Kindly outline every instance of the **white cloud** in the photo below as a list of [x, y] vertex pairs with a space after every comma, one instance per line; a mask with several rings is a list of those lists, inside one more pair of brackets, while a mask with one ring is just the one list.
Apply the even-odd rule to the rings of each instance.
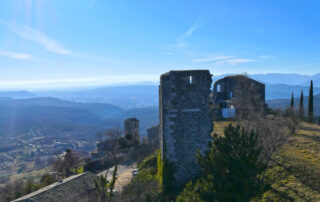
[[193, 60], [193, 62], [198, 63], [210, 62], [218, 60], [223, 60], [232, 58], [236, 58], [233, 56], [212, 56], [210, 57], [200, 58]]
[[60, 44], [56, 41], [53, 40], [48, 37], [43, 33], [37, 30], [30, 27], [24, 26], [19, 26], [15, 25], [14, 27], [13, 25], [13, 31], [24, 38], [33, 41], [42, 46], [48, 51], [59, 54], [63, 54], [63, 55], [71, 53], [72, 52], [66, 49]]
[[192, 23], [194, 24], [190, 27], [182, 34], [176, 38], [176, 44], [175, 42], [174, 47], [179, 48], [186, 47], [187, 43], [188, 42], [186, 42], [188, 38], [192, 37], [193, 33], [197, 30], [203, 25], [199, 23]]
[[214, 63], [216, 65], [220, 65], [225, 64], [233, 66], [236, 65], [240, 64], [247, 63], [255, 62], [256, 61], [251, 59], [235, 58], [237, 59], [233, 59], [221, 60]]
[[259, 56], [259, 58], [264, 59], [270, 59], [274, 57], [275, 56], [267, 55], [263, 55]]
[[31, 58], [31, 55], [23, 53], [12, 52], [8, 51], [1, 51], [0, 49], [0, 55], [12, 58], [13, 59], [27, 59]]
[[177, 41], [182, 41], [186, 39], [191, 37], [195, 31], [199, 29], [201, 26], [200, 24], [195, 24], [193, 25], [181, 35], [177, 38]]
[[232, 66], [245, 63], [255, 62], [255, 60], [242, 58], [237, 58], [236, 56], [224, 55], [220, 55], [220, 56], [215, 55], [213, 56], [206, 57], [194, 59], [193, 62], [196, 63], [209, 63], [213, 62], [214, 65], [222, 65], [224, 64]]

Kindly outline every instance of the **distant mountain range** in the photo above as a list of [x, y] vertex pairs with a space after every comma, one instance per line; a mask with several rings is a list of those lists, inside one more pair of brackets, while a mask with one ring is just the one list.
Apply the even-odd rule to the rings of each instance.
[[[58, 98], [75, 102], [85, 102], [108, 103], [127, 109], [146, 107], [157, 106], [159, 102], [158, 93], [158, 86], [154, 85], [147, 86], [136, 86], [114, 87], [109, 87], [86, 90], [58, 92], [52, 92], [49, 94], [40, 94], [42, 95], [56, 97]], [[301, 86], [295, 85], [295, 86], [284, 84], [270, 84], [266, 83], [266, 100], [285, 98], [290, 98], [292, 92], [296, 95], [300, 95], [301, 90], [303, 90], [306, 96], [309, 90], [309, 86]], [[314, 93], [316, 94], [320, 93], [320, 87], [314, 87]]]
[[[271, 100], [267, 101], [267, 103], [271, 108], [278, 109], [285, 109], [290, 106], [291, 99], [274, 99], [276, 100]], [[314, 115], [319, 116], [320, 116], [320, 94], [316, 95], [314, 95]], [[305, 112], [307, 112], [308, 102], [308, 96], [305, 96], [304, 99], [304, 104]], [[294, 102], [295, 107], [298, 108], [299, 104], [300, 97], [295, 97]]]
[[[83, 88], [64, 90], [56, 90], [37, 92], [20, 91], [0, 92], [0, 146], [9, 142], [15, 138], [47, 136], [75, 140], [92, 140], [97, 132], [101, 132], [109, 128], [118, 127], [123, 128], [123, 122], [126, 118], [133, 117], [137, 117], [140, 121], [140, 130], [142, 136], [146, 135], [146, 129], [159, 123], [159, 117], [158, 106], [159, 102], [158, 93], [158, 84], [145, 84], [126, 86], [106, 86], [87, 88]], [[320, 94], [320, 74], [309, 76], [293, 74], [268, 74], [264, 75], [251, 75], [251, 77], [266, 84], [266, 99], [270, 107], [275, 108], [286, 108], [289, 104], [292, 91], [296, 97], [295, 102], [297, 105], [301, 90], [305, 91], [303, 95], [308, 96], [309, 84], [312, 78], [314, 82], [315, 106], [315, 115], [320, 115]], [[214, 81], [227, 75], [213, 77]], [[305, 96], [305, 106], [306, 108], [308, 98]]]
[[[320, 87], [320, 73], [312, 75], [291, 74], [281, 73], [271, 73], [267, 74], [249, 74], [248, 76], [251, 78], [266, 84], [282, 84], [298, 86], [308, 86], [310, 85], [310, 81], [313, 80], [314, 86], [316, 86]], [[214, 76], [213, 79], [215, 81], [226, 76], [231, 75], [235, 75], [233, 74], [223, 74], [225, 75]]]
[[[40, 97], [53, 97], [74, 102], [91, 103], [106, 103], [118, 106], [124, 109], [130, 109], [157, 106], [159, 101], [158, 94], [158, 83], [150, 84], [145, 84], [121, 86], [109, 86], [91, 87], [61, 90], [55, 90], [36, 92], [20, 91], [0, 92], [0, 97], [9, 97], [17, 99]], [[300, 95], [301, 90], [303, 90], [305, 95], [307, 95], [311, 78], [314, 83], [314, 93], [316, 94], [320, 93], [320, 74], [316, 74], [311, 76], [296, 74], [278, 74], [274, 73], [272, 74], [257, 74], [249, 75], [250, 77], [266, 84], [266, 99], [269, 100], [275, 99], [290, 98], [292, 91], [296, 96]], [[226, 74], [224, 75], [214, 76], [213, 81], [217, 80], [231, 74]]]
[[43, 97], [54, 97], [75, 102], [100, 103], [108, 103], [119, 106], [125, 109], [131, 109], [135, 108], [148, 107], [158, 105], [158, 85], [132, 85], [130, 86], [109, 86], [86, 89], [69, 90], [49, 91], [37, 92], [37, 95]]
[[146, 134], [146, 129], [158, 123], [158, 111], [157, 107], [142, 108], [127, 110], [121, 108], [110, 104], [92, 103], [81, 103], [66, 101], [54, 98], [40, 98], [22, 99], [2, 98], [0, 101], [0, 137], [13, 137], [27, 133], [31, 130], [38, 132], [39, 134], [51, 136], [52, 135], [68, 138], [83, 139], [91, 139], [97, 132], [114, 127], [123, 127], [123, 121], [127, 118], [133, 116], [138, 117], [141, 123], [141, 130], [142, 134]]
[[37, 96], [33, 93], [26, 91], [22, 90], [24, 91], [12, 91], [4, 92], [0, 92], [0, 98], [3, 97], [1, 98], [5, 97], [10, 98], [19, 99], [30, 98], [35, 97]]
[[[299, 97], [302, 90], [304, 93], [304, 95], [308, 95], [309, 91], [309, 86], [288, 85], [286, 84], [268, 84], [267, 82], [266, 87], [266, 100], [280, 99], [283, 98], [291, 98], [291, 93], [293, 92], [295, 97]], [[320, 87], [314, 87], [314, 94], [320, 94]]]

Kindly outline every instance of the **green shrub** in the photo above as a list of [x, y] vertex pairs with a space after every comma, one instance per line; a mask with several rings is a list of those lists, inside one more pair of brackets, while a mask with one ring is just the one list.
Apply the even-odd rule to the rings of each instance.
[[250, 201], [251, 198], [257, 196], [264, 186], [260, 180], [259, 175], [266, 167], [259, 157], [260, 149], [257, 145], [257, 135], [253, 132], [248, 132], [238, 126], [235, 127], [230, 124], [226, 129], [225, 127], [224, 136], [220, 136], [215, 134], [209, 151], [205, 155], [201, 155], [198, 151], [197, 157], [203, 171], [203, 177], [193, 184], [190, 182], [177, 199], [181, 201]]

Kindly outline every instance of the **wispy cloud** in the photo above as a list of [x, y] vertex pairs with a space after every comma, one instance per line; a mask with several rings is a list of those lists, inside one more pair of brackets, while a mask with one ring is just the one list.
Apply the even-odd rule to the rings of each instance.
[[50, 38], [44, 33], [28, 26], [24, 26], [13, 22], [5, 21], [0, 19], [0, 23], [4, 24], [10, 27], [11, 27], [12, 31], [16, 33], [20, 36], [24, 38], [32, 41], [40, 45], [46, 49], [47, 51], [55, 53], [64, 55], [72, 53], [71, 52], [71, 51], [65, 48], [58, 42]]
[[48, 51], [59, 54], [64, 54], [62, 55], [68, 54], [71, 52], [63, 47], [63, 46], [56, 41], [53, 40], [48, 37], [43, 33], [37, 30], [30, 27], [24, 26], [20, 26], [22, 27], [16, 27], [14, 30], [16, 33], [23, 37], [27, 39], [35, 42], [42, 46]]
[[202, 25], [198, 23], [194, 24], [186, 30], [183, 34], [176, 38], [178, 39], [175, 40], [179, 41], [183, 41], [191, 37], [195, 31], [199, 29]]
[[3, 56], [9, 57], [13, 59], [27, 59], [31, 58], [31, 55], [28, 54], [15, 52], [5, 51], [0, 50], [0, 55]]
[[274, 58], [274, 56], [268, 55], [263, 55], [259, 56], [259, 58], [264, 59], [269, 59]]
[[172, 56], [173, 55], [180, 55], [178, 54], [187, 55], [191, 55], [187, 53], [191, 50], [186, 49], [188, 48], [188, 39], [189, 39], [193, 36], [195, 32], [201, 28], [205, 23], [204, 24], [205, 18], [204, 20], [202, 16], [200, 16], [192, 23], [191, 23], [189, 27], [185, 27], [185, 29], [181, 31], [181, 34], [176, 36], [170, 44], [163, 47], [164, 51], [164, 54]]
[[179, 36], [176, 38], [175, 42], [176, 43], [172, 46], [177, 49], [182, 48], [187, 46], [187, 41], [194, 33], [196, 31], [200, 28], [201, 28], [202, 24], [200, 22], [199, 24], [199, 19], [194, 23], [184, 32]]
[[212, 56], [208, 57], [200, 58], [193, 60], [193, 62], [198, 63], [210, 62], [219, 60], [223, 60], [232, 58], [236, 58], [233, 56]]
[[255, 62], [256, 61], [251, 59], [235, 58], [237, 59], [233, 59], [221, 60], [214, 63], [216, 65], [220, 65], [225, 64], [233, 66], [236, 65], [240, 64], [247, 63]]
[[255, 62], [255, 60], [251, 59], [242, 58], [238, 58], [235, 56], [227, 56], [221, 55], [223, 56], [212, 56], [200, 58], [193, 60], [194, 63], [204, 63], [213, 62], [214, 65], [221, 65], [225, 64], [233, 66], [236, 65], [246, 63]]

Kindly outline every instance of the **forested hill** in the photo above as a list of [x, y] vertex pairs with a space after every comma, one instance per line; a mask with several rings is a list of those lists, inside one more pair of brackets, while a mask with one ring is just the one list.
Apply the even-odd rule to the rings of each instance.
[[62, 135], [69, 131], [76, 136], [92, 136], [98, 131], [113, 127], [123, 127], [123, 120], [131, 116], [136, 116], [140, 119], [142, 132], [151, 126], [158, 123], [158, 112], [157, 108], [147, 108], [126, 110], [110, 104], [94, 103], [85, 103], [73, 102], [52, 98], [39, 98], [23, 99], [1, 98], [0, 101], [0, 136], [15, 136], [29, 131], [30, 129], [35, 130], [49, 131], [48, 134], [60, 134]]

